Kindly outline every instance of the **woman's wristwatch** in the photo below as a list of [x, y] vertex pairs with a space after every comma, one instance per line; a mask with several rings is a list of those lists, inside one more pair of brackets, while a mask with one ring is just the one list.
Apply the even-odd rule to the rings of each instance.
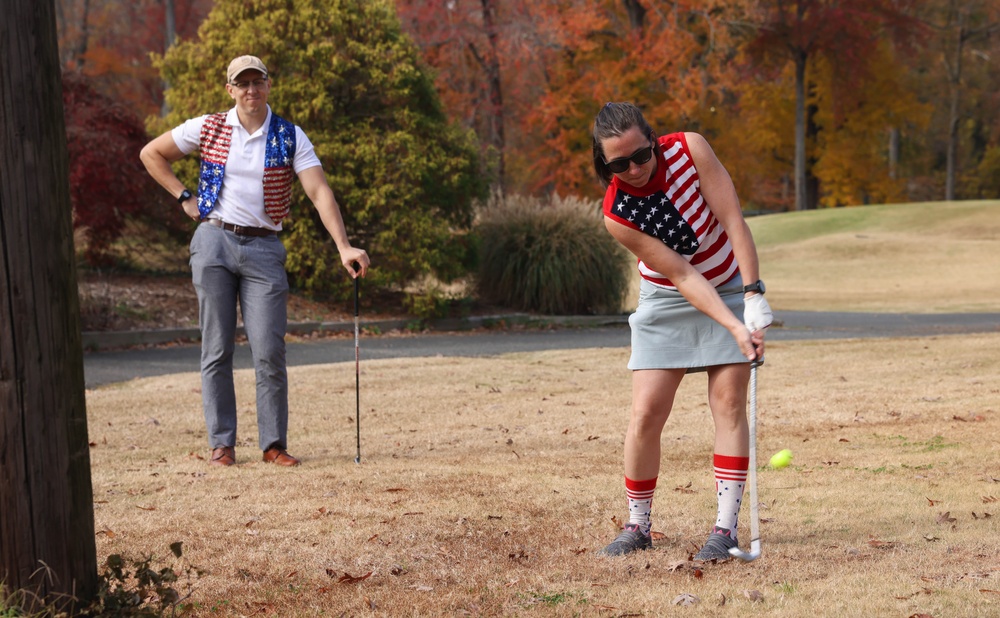
[[743, 286], [743, 292], [746, 293], [753, 292], [757, 292], [761, 294], [765, 294], [765, 285], [762, 280], [758, 280], [751, 284]]

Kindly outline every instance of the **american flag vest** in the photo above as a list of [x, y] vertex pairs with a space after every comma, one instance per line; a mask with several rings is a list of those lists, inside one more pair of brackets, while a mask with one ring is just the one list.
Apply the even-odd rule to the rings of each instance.
[[[272, 113], [265, 148], [263, 184], [265, 212], [275, 225], [286, 217], [290, 209], [294, 171], [292, 164], [296, 146], [294, 124]], [[226, 122], [227, 111], [207, 116], [200, 132], [200, 152], [201, 158], [198, 205], [200, 215], [204, 219], [214, 208], [221, 190], [225, 167], [229, 152], [233, 127]]]
[[[673, 133], [659, 138], [660, 158], [655, 176], [641, 189], [632, 187], [614, 177], [607, 190], [603, 204], [603, 212], [605, 216], [626, 226], [657, 238], [692, 264], [715, 288], [729, 282], [738, 273], [738, 267], [729, 238], [720, 222], [711, 211], [700, 190], [700, 180], [683, 133]], [[671, 281], [639, 260], [638, 269], [644, 279], [662, 287], [675, 288]]]

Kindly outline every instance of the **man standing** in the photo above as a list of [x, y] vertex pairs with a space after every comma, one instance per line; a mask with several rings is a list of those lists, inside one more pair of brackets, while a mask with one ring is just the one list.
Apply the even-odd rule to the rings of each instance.
[[[139, 155], [151, 177], [178, 199], [185, 213], [200, 223], [190, 243], [192, 279], [198, 295], [202, 339], [201, 368], [203, 405], [213, 465], [230, 466], [236, 462], [237, 417], [232, 361], [235, 344], [237, 299], [255, 364], [258, 438], [264, 461], [290, 467], [301, 463], [287, 452], [288, 392], [285, 349], [288, 285], [284, 265], [287, 252], [277, 235], [290, 206], [293, 176], [297, 176], [338, 249], [343, 264], [352, 277], [365, 276], [370, 263], [367, 253], [350, 245], [338, 205], [312, 145], [301, 128], [272, 113], [267, 101], [271, 86], [267, 68], [259, 58], [245, 54], [229, 63], [225, 88], [236, 104], [230, 111], [193, 118], [149, 142]], [[170, 164], [199, 149], [202, 163], [197, 196], [187, 189], [174, 173]]]

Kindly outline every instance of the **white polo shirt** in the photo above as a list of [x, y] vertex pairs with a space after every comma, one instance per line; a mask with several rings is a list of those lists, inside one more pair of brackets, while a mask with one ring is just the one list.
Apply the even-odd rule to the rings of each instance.
[[[217, 203], [208, 217], [241, 226], [259, 227], [280, 231], [282, 225], [273, 223], [265, 212], [263, 185], [265, 143], [272, 115], [271, 108], [267, 105], [267, 116], [262, 126], [250, 135], [240, 123], [235, 107], [228, 111], [225, 122], [233, 127], [229, 153]], [[172, 130], [171, 134], [178, 148], [186, 155], [199, 149], [201, 129], [207, 116], [202, 116], [187, 121]], [[313, 146], [301, 128], [295, 125], [296, 145], [292, 166], [296, 174], [313, 167], [321, 165]]]

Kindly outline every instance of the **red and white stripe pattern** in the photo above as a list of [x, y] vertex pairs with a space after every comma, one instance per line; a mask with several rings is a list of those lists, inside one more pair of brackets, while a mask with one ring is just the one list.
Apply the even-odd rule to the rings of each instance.
[[[605, 197], [604, 206], [605, 215], [623, 224], [659, 238], [691, 263], [713, 286], [718, 287], [732, 279], [737, 272], [738, 266], [727, 234], [701, 194], [699, 177], [682, 132], [661, 137], [659, 141], [662, 157], [655, 177], [640, 191], [614, 178]], [[675, 288], [668, 278], [652, 269], [640, 260], [637, 265], [641, 276], [654, 284], [670, 288]], [[677, 243], [677, 238], [694, 237], [685, 244]], [[679, 216], [680, 222], [674, 224], [673, 215]], [[622, 204], [630, 205], [623, 213]]]
[[209, 114], [205, 119], [201, 136], [200, 155], [202, 160], [218, 164], [225, 165], [227, 161], [231, 143], [231, 138], [233, 127], [225, 122], [227, 113]]
[[629, 514], [629, 523], [638, 525], [642, 533], [648, 535], [651, 527], [651, 507], [656, 486], [657, 478], [646, 480], [636, 481], [625, 477], [626, 492]]
[[278, 168], [265, 168], [263, 177], [264, 199], [265, 212], [273, 222], [279, 222], [288, 215], [290, 207], [293, 181], [295, 176], [293, 168], [289, 167], [280, 167]]
[[730, 530], [732, 538], [736, 538], [737, 521], [748, 473], [749, 463], [749, 457], [736, 457], [714, 454], [714, 471], [718, 502], [717, 519], [714, 526]]

